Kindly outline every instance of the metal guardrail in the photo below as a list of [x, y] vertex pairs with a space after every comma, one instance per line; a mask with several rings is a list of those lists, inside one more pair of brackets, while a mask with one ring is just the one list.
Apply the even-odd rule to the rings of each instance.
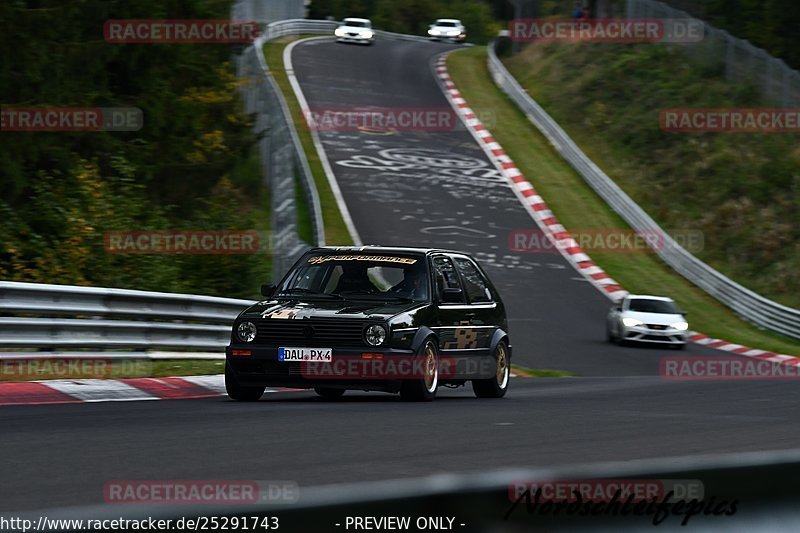
[[22, 315], [0, 317], [0, 348], [96, 348], [169, 348], [220, 351], [229, 343], [231, 323], [238, 313], [253, 301], [205, 296], [118, 289], [12, 282], [0, 282], [0, 313]]
[[567, 134], [520, 85], [504, 66], [495, 53], [496, 40], [488, 47], [488, 68], [494, 81], [516, 104], [562, 156], [584, 179], [601, 198], [635, 230], [663, 235], [664, 246], [655, 251], [662, 260], [684, 277], [730, 308], [739, 316], [762, 328], [800, 340], [800, 311], [770, 300], [731, 280], [691, 254], [673, 239], [607, 175], [585, 154]]

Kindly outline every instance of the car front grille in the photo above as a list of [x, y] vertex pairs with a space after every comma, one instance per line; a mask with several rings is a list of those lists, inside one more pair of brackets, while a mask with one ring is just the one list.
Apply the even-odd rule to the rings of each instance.
[[368, 322], [364, 321], [321, 320], [307, 319], [297, 320], [291, 319], [261, 319], [256, 321], [257, 333], [256, 342], [260, 344], [267, 344], [279, 346], [326, 347], [353, 346], [364, 346], [363, 331]]
[[664, 325], [654, 324], [647, 324], [646, 327], [653, 330], [666, 330], [668, 326]]

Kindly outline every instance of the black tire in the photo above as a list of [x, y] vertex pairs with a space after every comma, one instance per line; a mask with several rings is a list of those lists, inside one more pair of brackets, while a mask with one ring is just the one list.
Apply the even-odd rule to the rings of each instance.
[[340, 398], [345, 394], [345, 389], [341, 389], [320, 387], [313, 388], [314, 390], [319, 397], [329, 400], [335, 400]]
[[615, 341], [615, 339], [611, 331], [610, 327], [607, 326], [606, 329], [606, 336], [607, 342], [612, 343], [616, 342]]
[[426, 373], [423, 377], [405, 380], [403, 382], [400, 389], [400, 396], [405, 401], [430, 401], [434, 400], [437, 392], [439, 379], [439, 357], [437, 344], [433, 337], [429, 337], [423, 344], [418, 356], [422, 365], [422, 369]]
[[506, 393], [510, 383], [510, 359], [505, 341], [501, 341], [495, 349], [494, 357], [495, 363], [495, 376], [487, 379], [476, 379], [472, 380], [473, 391], [476, 397], [481, 398], [502, 398]]
[[249, 387], [240, 385], [236, 377], [230, 368], [228, 363], [226, 361], [225, 370], [225, 380], [226, 392], [231, 399], [239, 401], [258, 401], [264, 393], [266, 387], [264, 386]]

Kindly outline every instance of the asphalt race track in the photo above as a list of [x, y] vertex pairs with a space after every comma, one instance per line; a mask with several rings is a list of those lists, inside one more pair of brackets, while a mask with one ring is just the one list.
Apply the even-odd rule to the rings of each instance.
[[313, 392], [268, 394], [257, 404], [244, 404], [222, 399], [5, 407], [0, 410], [0, 450], [7, 462], [1, 473], [0, 510], [19, 510], [103, 503], [103, 485], [110, 480], [146, 479], [155, 480], [186, 479], [294, 480], [302, 486], [420, 476], [446, 472], [471, 472], [503, 467], [564, 465], [603, 461], [795, 447], [800, 437], [794, 382], [713, 382], [669, 383], [656, 377], [636, 378], [573, 378], [558, 380], [515, 379], [508, 397], [501, 400], [477, 400], [469, 389], [445, 390], [433, 404], [408, 404], [389, 394], [348, 393], [339, 403], [318, 399]]
[[[611, 303], [556, 254], [513, 254], [508, 247], [508, 232], [535, 228], [534, 223], [466, 130], [443, 132], [399, 131], [389, 135], [361, 131], [325, 132], [321, 138], [363, 243], [436, 246], [467, 250], [481, 260], [502, 293], [509, 310], [515, 362], [529, 367], [571, 370], [582, 377], [558, 379], [513, 379], [509, 395], [501, 400], [476, 400], [469, 389], [443, 390], [433, 404], [408, 404], [391, 395], [350, 393], [337, 403], [320, 400], [311, 392], [269, 393], [257, 404], [240, 404], [224, 398], [152, 402], [129, 402], [0, 408], [0, 451], [5, 465], [0, 472], [0, 510], [26, 510], [103, 503], [103, 484], [114, 479], [206, 479], [295, 480], [302, 486], [386, 479], [517, 466], [544, 466], [684, 455], [794, 448], [800, 440], [796, 382], [787, 381], [669, 381], [658, 377], [660, 359], [667, 355], [721, 355], [718, 351], [691, 345], [685, 353], [657, 348], [621, 347], [604, 342], [604, 317]], [[383, 40], [371, 47], [341, 45], [318, 39], [294, 48], [294, 69], [312, 109], [360, 107], [449, 108], [430, 70], [431, 59], [451, 45]]]
[[[449, 248], [471, 252], [482, 262], [507, 304], [514, 362], [528, 367], [567, 370], [586, 376], [658, 375], [660, 358], [675, 353], [663, 348], [621, 348], [605, 342], [605, 317], [612, 302], [586, 281], [559, 253], [514, 253], [508, 243], [511, 232], [537, 230], [535, 223], [466, 129], [455, 131], [399, 131], [391, 135], [349, 131], [323, 131], [319, 134], [363, 244], [414, 245]], [[396, 109], [451, 110], [429, 66], [435, 56], [453, 46], [436, 43], [382, 41], [371, 47], [337, 44], [327, 40], [311, 40], [294, 48], [292, 64], [312, 113], [327, 110], [367, 110], [371, 107]], [[720, 355], [719, 351], [695, 345], [689, 349], [691, 354]]]

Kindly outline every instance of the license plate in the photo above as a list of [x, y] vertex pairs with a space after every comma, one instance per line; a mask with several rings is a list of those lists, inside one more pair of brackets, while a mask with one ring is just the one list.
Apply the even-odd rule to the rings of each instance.
[[332, 361], [332, 348], [307, 348], [285, 347], [280, 347], [278, 351], [278, 359], [281, 361], [293, 362], [294, 361], [315, 361], [328, 362]]

